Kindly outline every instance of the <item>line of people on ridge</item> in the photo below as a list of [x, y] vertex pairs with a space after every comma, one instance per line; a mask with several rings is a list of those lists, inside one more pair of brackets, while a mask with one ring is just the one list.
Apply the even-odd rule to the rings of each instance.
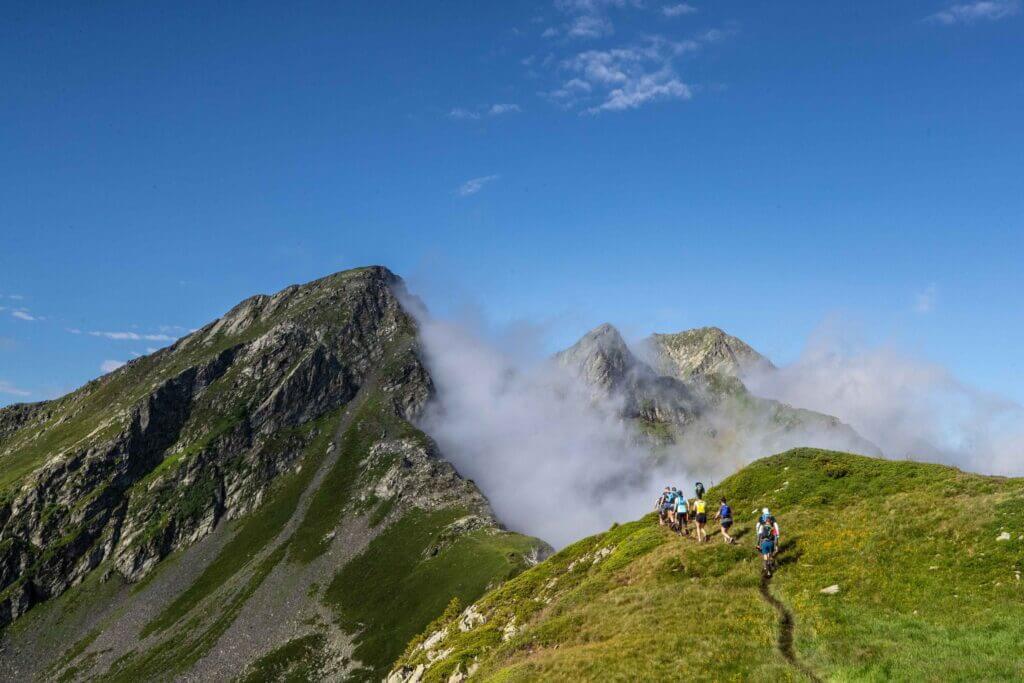
[[[690, 535], [689, 521], [695, 522], [697, 542], [707, 542], [709, 538], [706, 528], [708, 520], [704, 485], [698, 481], [695, 485], [695, 497], [689, 501], [682, 491], [673, 486], [666, 486], [657, 503], [657, 509], [659, 513], [659, 523], [663, 526], [667, 525], [681, 535]], [[777, 554], [781, 538], [778, 522], [766, 506], [761, 512], [756, 527], [757, 548], [768, 568]], [[724, 496], [720, 500], [719, 508], [714, 518], [719, 521], [721, 533], [725, 543], [733, 544], [737, 541], [728, 533], [733, 524], [732, 509]]]

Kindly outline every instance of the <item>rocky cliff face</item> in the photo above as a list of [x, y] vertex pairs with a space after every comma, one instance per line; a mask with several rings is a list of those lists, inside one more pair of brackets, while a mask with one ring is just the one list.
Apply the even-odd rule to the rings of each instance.
[[[421, 542], [402, 559], [414, 574], [427, 559], [433, 572], [449, 554], [477, 549], [487, 575], [456, 586], [455, 575], [435, 577], [439, 595], [479, 590], [546, 551], [542, 543], [501, 531], [481, 493], [441, 458], [433, 442], [411, 424], [432, 394], [432, 383], [419, 358], [415, 325], [399, 302], [402, 284], [389, 270], [375, 267], [350, 271], [240, 303], [224, 317], [155, 354], [137, 360], [56, 401], [0, 410], [0, 627], [82, 584], [73, 597], [31, 611], [29, 623], [5, 634], [0, 654], [0, 673], [98, 675], [137, 680], [159, 671], [215, 679], [233, 665], [235, 673], [300, 636], [316, 639], [321, 674], [372, 675], [398, 645], [386, 638], [364, 653], [359, 633], [373, 627], [375, 615], [341, 628], [347, 614], [358, 611], [359, 598], [336, 583], [338, 568], [372, 551], [374, 539], [398, 524], [420, 524]], [[58, 662], [37, 637], [58, 626], [88, 642]], [[229, 648], [234, 657], [208, 657], [213, 648]], [[269, 637], [253, 640], [246, 633], [256, 625]], [[429, 610], [419, 610], [412, 621], [432, 618]], [[405, 576], [380, 577], [381, 582], [410, 580]]]

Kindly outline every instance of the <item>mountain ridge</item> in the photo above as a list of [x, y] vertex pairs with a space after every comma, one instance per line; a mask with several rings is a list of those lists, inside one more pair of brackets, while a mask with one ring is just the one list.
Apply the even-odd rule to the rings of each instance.
[[[545, 543], [503, 530], [480, 491], [447, 463], [431, 439], [412, 424], [435, 390], [421, 360], [415, 321], [401, 308], [401, 279], [383, 267], [347, 271], [242, 301], [223, 316], [157, 353], [139, 359], [53, 402], [0, 410], [0, 469], [4, 494], [0, 517], [0, 586], [5, 624], [0, 645], [0, 675], [135, 680], [156, 675], [214, 679], [283, 655], [303, 642], [316, 675], [370, 680], [398, 654], [406, 639], [437, 614], [452, 595], [472, 596], [543, 557], [549, 550]], [[367, 609], [365, 599], [383, 589], [376, 599], [387, 603], [417, 595], [419, 610]], [[406, 551], [381, 567], [381, 539], [398, 534]], [[358, 591], [353, 567], [375, 567], [382, 579]], [[63, 642], [53, 654], [53, 633], [61, 633]]]

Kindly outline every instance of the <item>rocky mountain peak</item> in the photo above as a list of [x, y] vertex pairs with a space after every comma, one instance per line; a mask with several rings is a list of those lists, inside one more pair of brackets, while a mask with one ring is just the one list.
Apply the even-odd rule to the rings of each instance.
[[640, 363], [629, 349], [625, 341], [617, 329], [609, 323], [604, 323], [585, 334], [576, 344], [556, 355], [558, 362], [576, 372], [591, 386], [610, 391], [620, 386], [628, 376]]
[[769, 360], [740, 339], [728, 334], [718, 327], [702, 327], [671, 334], [654, 334], [645, 341], [654, 358], [654, 363], [659, 372], [684, 380], [706, 376], [715, 373], [736, 377], [755, 369], [766, 369], [774, 367]]

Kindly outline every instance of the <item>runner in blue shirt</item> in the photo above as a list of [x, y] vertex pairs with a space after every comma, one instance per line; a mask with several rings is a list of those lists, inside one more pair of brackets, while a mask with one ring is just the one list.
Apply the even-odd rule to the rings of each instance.
[[720, 522], [721, 532], [725, 542], [731, 544], [735, 543], [735, 539], [729, 535], [728, 530], [732, 525], [733, 521], [731, 507], [727, 504], [726, 497], [720, 498], [720, 507], [716, 517]]

